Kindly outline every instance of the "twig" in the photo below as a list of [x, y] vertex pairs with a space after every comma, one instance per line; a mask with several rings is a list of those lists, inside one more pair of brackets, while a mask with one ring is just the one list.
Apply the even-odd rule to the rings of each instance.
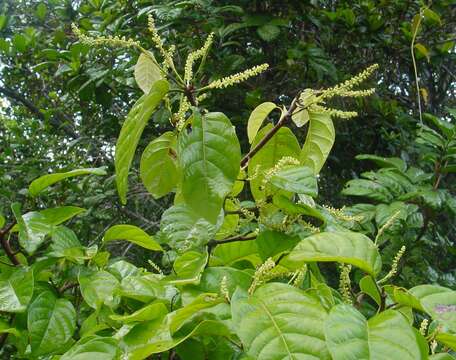
[[412, 37], [411, 48], [410, 46], [412, 60], [414, 71], [415, 80], [417, 95], [418, 105], [420, 124], [423, 124], [422, 117], [421, 97], [420, 92], [419, 81], [417, 67], [414, 50], [415, 42], [417, 34], [421, 24], [422, 14], [422, 12], [420, 8], [419, 17]]
[[252, 235], [248, 236], [242, 235], [237, 235], [232, 237], [220, 240], [216, 240], [214, 239], [209, 241], [207, 245], [208, 245], [209, 249], [211, 249], [216, 246], [219, 245], [233, 242], [246, 241], [253, 240], [258, 236], [256, 235]]
[[65, 284], [59, 289], [58, 290], [59, 293], [62, 294], [67, 290], [80, 286], [79, 285], [78, 283], [67, 283]]
[[1, 245], [5, 253], [9, 259], [15, 266], [19, 266], [21, 264], [20, 263], [12, 250], [10, 245], [9, 240], [6, 235], [7, 235], [16, 223], [16, 221], [14, 221], [9, 225], [4, 228], [4, 229], [0, 230], [0, 239]]
[[287, 112], [283, 114], [275, 126], [262, 138], [260, 142], [247, 153], [242, 159], [240, 164], [241, 168], [245, 168], [252, 157], [261, 150], [261, 148], [265, 146], [268, 141], [278, 132], [280, 128], [284, 126], [285, 124], [290, 118], [297, 106], [297, 101], [298, 97], [293, 99], [293, 100]]

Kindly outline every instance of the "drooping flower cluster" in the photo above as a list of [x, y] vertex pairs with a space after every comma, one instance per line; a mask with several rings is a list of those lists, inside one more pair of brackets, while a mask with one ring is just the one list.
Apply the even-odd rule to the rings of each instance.
[[223, 277], [220, 284], [220, 292], [221, 296], [225, 298], [225, 299], [229, 304], [230, 300], [230, 296], [228, 286], [228, 281], [226, 276], [223, 276]]
[[386, 230], [392, 226], [401, 213], [401, 210], [399, 210], [395, 212], [387, 221], [379, 230], [376, 236], [374, 243], [377, 244], [378, 240]]
[[350, 272], [352, 268], [352, 266], [348, 264], [341, 264], [340, 267], [341, 270], [339, 284], [339, 290], [342, 296], [344, 302], [351, 305], [353, 303], [351, 295], [351, 287]]
[[428, 319], [425, 319], [421, 322], [419, 332], [424, 336], [426, 336], [426, 334], [429, 323]]
[[272, 258], [268, 258], [265, 262], [258, 267], [254, 274], [252, 283], [248, 291], [248, 292], [251, 296], [255, 290], [258, 286], [265, 282], [265, 279], [268, 275], [274, 268], [276, 265], [273, 259]]
[[379, 283], [383, 283], [387, 281], [391, 278], [397, 274], [398, 268], [399, 263], [406, 250], [406, 246], [402, 246], [400, 250], [398, 252], [393, 260], [391, 267], [391, 269], [388, 273], [383, 279], [379, 280]]
[[295, 271], [289, 282], [290, 285], [290, 282], [292, 286], [296, 287], [300, 287], [304, 279], [307, 272], [307, 265], [305, 264], [304, 263], [303, 267]]

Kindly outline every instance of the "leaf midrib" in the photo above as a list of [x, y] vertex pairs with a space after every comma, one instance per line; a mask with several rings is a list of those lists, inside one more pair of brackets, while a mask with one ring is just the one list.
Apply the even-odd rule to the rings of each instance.
[[280, 328], [276, 322], [272, 314], [269, 310], [266, 305], [262, 300], [258, 299], [259, 302], [261, 306], [270, 319], [273, 325], [280, 337], [285, 347], [287, 353], [290, 359], [291, 360], [295, 359], [294, 358], [291, 353], [286, 340]]

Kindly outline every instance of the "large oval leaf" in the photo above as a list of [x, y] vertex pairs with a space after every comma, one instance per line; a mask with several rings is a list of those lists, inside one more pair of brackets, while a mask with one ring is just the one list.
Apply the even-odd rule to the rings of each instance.
[[154, 83], [162, 78], [160, 69], [154, 61], [154, 55], [149, 51], [148, 55], [141, 53], [135, 66], [134, 71], [134, 76], [137, 83], [140, 89], [146, 94], [150, 93], [151, 88]]
[[241, 155], [239, 143], [234, 128], [228, 118], [223, 113], [210, 113], [202, 116], [196, 111], [193, 117], [192, 128], [191, 132], [182, 131], [178, 139], [178, 147], [179, 161], [183, 172], [182, 187], [182, 194], [187, 204], [200, 216], [205, 218], [212, 223], [216, 222], [221, 210], [225, 196], [229, 194], [239, 173], [239, 167]]
[[161, 318], [167, 314], [168, 310], [165, 304], [160, 302], [156, 302], [141, 308], [131, 314], [119, 315], [111, 315], [110, 318], [117, 321], [124, 323], [135, 323], [145, 321], [155, 320], [156, 319]]
[[61, 348], [70, 340], [76, 328], [76, 312], [71, 302], [65, 299], [58, 299], [51, 291], [45, 291], [38, 296], [31, 304], [28, 311], [27, 323], [29, 333], [32, 352], [35, 356], [49, 354]]
[[75, 345], [60, 358], [60, 360], [118, 360], [120, 357], [120, 351], [117, 340], [112, 337], [87, 336], [78, 341]]
[[179, 252], [201, 248], [207, 244], [209, 240], [211, 240], [218, 230], [217, 226], [210, 223], [205, 219], [197, 216], [186, 204], [179, 204], [171, 207], [164, 212], [161, 219], [159, 237], [160, 235], [160, 242], [167, 242], [171, 247]]
[[29, 188], [29, 192], [31, 196], [35, 196], [43, 190], [52, 185], [64, 179], [77, 176], [93, 174], [94, 175], [106, 175], [106, 172], [104, 168], [88, 168], [84, 169], [76, 169], [68, 172], [48, 174], [40, 177], [36, 179], [30, 184]]
[[125, 240], [147, 249], [152, 250], [158, 251], [162, 251], [161, 246], [149, 235], [144, 231], [136, 226], [130, 225], [116, 225], [109, 228], [106, 232], [103, 238], [103, 241], [106, 242], [117, 240]]
[[157, 298], [165, 298], [166, 289], [160, 281], [159, 277], [155, 274], [148, 274], [146, 275], [131, 275], [124, 278], [121, 283], [120, 290], [117, 292], [123, 297], [125, 297], [148, 303]]
[[310, 123], [305, 142], [301, 152], [300, 158], [303, 165], [312, 168], [315, 174], [319, 173], [325, 162], [335, 141], [335, 130], [330, 115], [322, 113], [309, 113]]
[[291, 252], [284, 261], [293, 263], [316, 262], [321, 261], [325, 262], [332, 261], [351, 264], [358, 267], [373, 276], [377, 275], [381, 270], [381, 258], [376, 246], [369, 238], [362, 234], [346, 231], [348, 232], [325, 232], [316, 234], [303, 239]]
[[439, 320], [453, 331], [456, 332], [456, 291], [443, 287], [435, 285], [419, 285], [409, 290], [410, 294], [419, 301], [423, 309], [435, 320]]
[[244, 346], [248, 355], [257, 360], [309, 359], [330, 359], [326, 346], [323, 326], [327, 313], [318, 301], [301, 290], [289, 285], [278, 283], [270, 283], [257, 289], [253, 296], [247, 297], [239, 296], [239, 290], [233, 296], [231, 304], [233, 320], [237, 327], [236, 331]]
[[203, 271], [206, 265], [208, 260], [208, 256], [207, 252], [188, 251], [176, 258], [174, 262], [173, 267], [175, 274], [170, 275], [166, 279], [167, 283], [174, 285], [194, 284], [198, 284], [200, 280]]
[[25, 311], [27, 306], [33, 296], [34, 282], [33, 271], [29, 268], [19, 268], [21, 269], [16, 269], [10, 274], [8, 278], [0, 280], [0, 311], [5, 312], [19, 313]]
[[388, 310], [377, 315], [367, 321], [361, 313], [351, 306], [342, 304], [333, 307], [325, 323], [325, 334], [328, 347], [334, 360], [388, 360], [392, 359], [411, 360], [427, 359], [427, 347], [425, 339], [411, 326], [403, 315], [393, 310]]
[[174, 133], [170, 132], [166, 132], [154, 140], [147, 146], [142, 155], [140, 165], [140, 176], [143, 183], [146, 188], [155, 198], [159, 198], [165, 195], [174, 189], [179, 179], [176, 157], [176, 137]]
[[252, 112], [248, 120], [247, 129], [248, 139], [251, 144], [255, 138], [255, 137], [263, 122], [270, 113], [277, 107], [274, 103], [270, 102], [266, 102], [257, 106]]
[[316, 177], [313, 172], [309, 167], [301, 166], [288, 166], [278, 171], [270, 177], [270, 182], [277, 187], [288, 191], [293, 192], [300, 194], [305, 194], [313, 197], [317, 196], [318, 192], [318, 188], [317, 181]]
[[[275, 166], [281, 158], [288, 156], [298, 158], [299, 158], [300, 148], [298, 141], [290, 129], [282, 127], [249, 162], [248, 169], [248, 176], [253, 179], [250, 182], [250, 186], [253, 197], [257, 200], [263, 199], [265, 196], [265, 192], [270, 188], [270, 184], [266, 184], [266, 189], [262, 189], [264, 176], [264, 173]], [[252, 146], [253, 147], [271, 130], [272, 126], [269, 124], [259, 131]]]
[[68, 206], [46, 209], [38, 212], [34, 211], [21, 215], [19, 205], [16, 203], [12, 205], [12, 210], [17, 222], [16, 226], [11, 230], [19, 232], [19, 243], [29, 254], [33, 254], [44, 241], [46, 236], [51, 233], [51, 232], [55, 226], [79, 214], [86, 210], [78, 207]]
[[115, 276], [105, 271], [98, 271], [98, 272], [85, 276], [79, 276], [79, 281], [81, 293], [84, 299], [89, 306], [97, 310], [99, 310], [103, 304], [113, 308], [119, 303], [119, 298], [117, 297], [115, 292], [119, 286], [119, 282]]
[[253, 241], [247, 241], [227, 243], [219, 245], [217, 245], [211, 255], [210, 261], [209, 262], [210, 266], [231, 266], [236, 263], [242, 261], [246, 261], [251, 263], [255, 267], [261, 263], [261, 259], [258, 253], [258, 248], [256, 242], [252, 240]]
[[169, 89], [169, 85], [167, 81], [163, 80], [159, 80], [153, 84], [149, 93], [142, 96], [135, 104], [130, 111], [123, 125], [118, 139], [116, 144], [115, 153], [115, 161], [117, 189], [122, 203], [126, 203], [126, 197], [128, 186], [128, 174], [139, 140], [146, 125], [151, 115]]

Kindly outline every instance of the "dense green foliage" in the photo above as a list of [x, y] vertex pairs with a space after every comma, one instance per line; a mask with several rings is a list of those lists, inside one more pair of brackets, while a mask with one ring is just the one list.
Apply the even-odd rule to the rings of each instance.
[[455, 190], [456, 152], [454, 54], [454, 11], [451, 1], [435, 1], [430, 8], [420, 3], [382, 2], [265, 2], [162, 1], [157, 3], [116, 1], [48, 2], [21, 1], [4, 4], [0, 18], [1, 84], [4, 103], [0, 114], [0, 192], [0, 357], [30, 359], [339, 359], [452, 359], [456, 348]]

